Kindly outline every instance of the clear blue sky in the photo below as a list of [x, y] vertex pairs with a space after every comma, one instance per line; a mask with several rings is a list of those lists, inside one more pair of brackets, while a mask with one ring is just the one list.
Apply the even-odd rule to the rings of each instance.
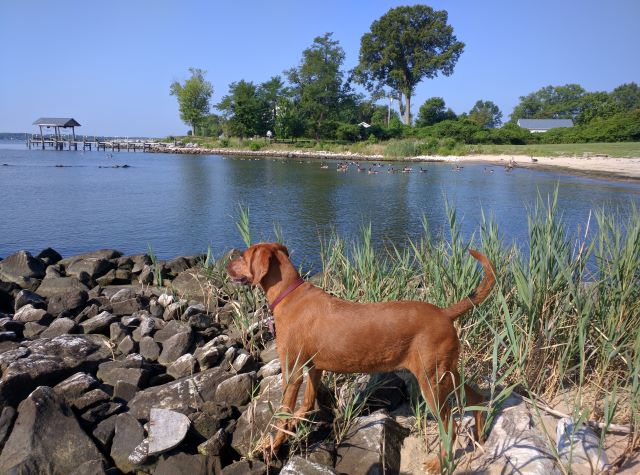
[[[374, 21], [390, 8], [415, 2], [367, 0], [199, 1], [135, 0], [83, 1], [3, 0], [0, 6], [1, 73], [0, 78], [0, 132], [33, 131], [32, 121], [41, 116], [75, 117], [83, 126], [80, 131], [88, 134], [161, 136], [186, 133], [188, 127], [180, 122], [176, 99], [168, 94], [171, 81], [187, 79], [189, 67], [203, 68], [214, 87], [214, 104], [227, 93], [229, 83], [242, 79], [259, 83], [298, 64], [303, 50], [318, 36], [331, 31], [346, 52], [345, 70], [357, 64], [360, 39]], [[468, 111], [478, 99], [495, 101], [507, 119], [519, 97], [547, 85], [580, 84], [589, 91], [611, 90], [624, 82], [640, 82], [640, 0], [496, 0], [435, 0], [426, 4], [438, 9], [446, 9], [457, 37], [467, 45], [452, 76], [423, 81], [416, 90], [412, 111], [415, 115], [422, 101], [438, 95], [457, 113]]]

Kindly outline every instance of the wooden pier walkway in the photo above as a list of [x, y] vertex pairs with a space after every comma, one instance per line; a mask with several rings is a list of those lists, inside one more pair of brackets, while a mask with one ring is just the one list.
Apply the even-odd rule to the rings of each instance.
[[159, 143], [155, 142], [148, 142], [136, 140], [116, 139], [85, 138], [81, 140], [70, 138], [32, 134], [26, 137], [26, 144], [29, 149], [35, 148], [59, 150], [89, 150], [134, 151], [141, 151], [145, 152], [149, 151]]

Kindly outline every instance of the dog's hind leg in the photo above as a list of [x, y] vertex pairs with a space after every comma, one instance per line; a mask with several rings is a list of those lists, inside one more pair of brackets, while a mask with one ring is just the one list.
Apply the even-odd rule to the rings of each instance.
[[[477, 442], [484, 443], [485, 436], [483, 435], [485, 421], [486, 419], [484, 410], [473, 410], [475, 421], [475, 429], [474, 434]], [[484, 401], [483, 397], [465, 382], [464, 386], [466, 402], [466, 406], [480, 406]]]
[[303, 402], [300, 408], [295, 413], [290, 426], [290, 428], [296, 427], [297, 421], [304, 417], [308, 413], [313, 410], [315, 403], [318, 389], [323, 371], [311, 366], [308, 373], [308, 378], [305, 390]]

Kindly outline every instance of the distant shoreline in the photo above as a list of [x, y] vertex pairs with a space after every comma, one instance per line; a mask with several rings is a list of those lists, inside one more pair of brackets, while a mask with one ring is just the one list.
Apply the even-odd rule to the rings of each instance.
[[206, 154], [263, 157], [296, 158], [323, 160], [340, 160], [374, 162], [388, 162], [392, 161], [407, 162], [422, 162], [483, 163], [489, 165], [506, 166], [512, 159], [516, 167], [546, 170], [563, 170], [571, 174], [619, 180], [640, 181], [640, 157], [623, 158], [595, 155], [586, 157], [568, 156], [544, 156], [481, 154], [477, 154], [457, 156], [424, 156], [389, 158], [378, 155], [365, 155], [356, 153], [344, 152], [293, 150], [247, 150], [224, 148], [186, 147], [155, 147], [150, 150], [151, 153], [172, 153], [201, 155]]

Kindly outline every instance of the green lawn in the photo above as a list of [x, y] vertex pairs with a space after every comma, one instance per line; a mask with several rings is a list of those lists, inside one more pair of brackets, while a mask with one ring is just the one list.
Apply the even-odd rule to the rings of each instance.
[[523, 145], [475, 145], [469, 146], [469, 153], [492, 154], [505, 154], [541, 156], [572, 156], [574, 155], [581, 156], [586, 153], [597, 154], [604, 154], [614, 157], [640, 157], [640, 142], [621, 142], [617, 143], [590, 143], [568, 144], [545, 144]]

